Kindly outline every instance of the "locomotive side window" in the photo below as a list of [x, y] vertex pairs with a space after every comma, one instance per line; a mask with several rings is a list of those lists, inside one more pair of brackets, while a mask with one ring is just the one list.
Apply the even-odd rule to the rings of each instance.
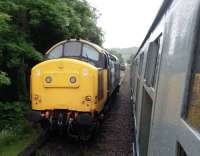
[[145, 77], [147, 85], [147, 86], [152, 87], [154, 87], [155, 83], [155, 79], [157, 74], [158, 62], [159, 45], [159, 38], [157, 39], [153, 42], [151, 42], [148, 49], [147, 60], [145, 72]]
[[106, 68], [106, 58], [105, 54], [99, 52], [94, 48], [86, 44], [83, 44], [82, 57], [84, 58], [90, 63], [94, 65], [99, 68]]
[[99, 59], [99, 53], [95, 50], [97, 49], [95, 49], [90, 46], [86, 44], [84, 44], [83, 47], [83, 54], [82, 52], [83, 57], [89, 58], [90, 59], [94, 61], [98, 61]]
[[186, 119], [189, 123], [193, 127], [200, 132], [200, 63], [199, 61], [200, 57], [200, 53], [198, 52], [197, 56], [193, 57], [195, 58], [193, 67], [191, 79], [190, 86], [188, 101], [188, 109], [186, 113]]
[[70, 57], [80, 57], [81, 55], [82, 43], [78, 42], [68, 42], [64, 44], [64, 57], [67, 57], [65, 56]]
[[62, 57], [63, 51], [63, 45], [60, 45], [58, 46], [52, 50], [52, 51], [48, 53], [47, 58], [50, 59], [58, 58]]
[[107, 64], [106, 55], [102, 53], [99, 53], [99, 61], [97, 63], [97, 67], [103, 68], [103, 69], [107, 67]]

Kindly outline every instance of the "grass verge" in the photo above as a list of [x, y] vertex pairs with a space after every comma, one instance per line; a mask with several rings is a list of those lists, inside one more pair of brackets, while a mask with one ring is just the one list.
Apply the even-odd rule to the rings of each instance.
[[0, 133], [0, 156], [16, 156], [23, 151], [26, 147], [32, 143], [37, 139], [39, 132], [40, 131], [38, 127], [33, 128], [28, 121], [24, 121], [23, 125], [23, 129], [22, 127], [20, 127], [21, 129], [20, 130], [16, 128], [14, 129], [10, 129], [2, 130]]

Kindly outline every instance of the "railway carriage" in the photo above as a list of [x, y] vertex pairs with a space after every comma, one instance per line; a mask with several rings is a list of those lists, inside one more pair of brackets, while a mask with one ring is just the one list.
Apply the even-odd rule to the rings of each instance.
[[32, 68], [31, 77], [31, 97], [33, 114], [37, 114], [37, 119], [40, 119], [43, 127], [50, 128], [55, 125], [58, 126], [67, 127], [67, 131], [70, 135], [80, 137], [86, 131], [93, 129], [98, 125], [99, 119], [102, 115], [107, 101], [118, 88], [119, 90], [120, 76], [120, 67], [118, 58], [112, 55], [102, 48], [90, 42], [83, 40], [72, 39], [70, 40], [66, 40], [59, 43], [52, 47], [45, 55], [45, 60]]
[[131, 66], [131, 83], [132, 101], [134, 106], [135, 128], [135, 152], [137, 156], [200, 156], [200, 75], [199, 77], [200, 69], [200, 28], [200, 0], [165, 0], [148, 33], [134, 58], [133, 58]]

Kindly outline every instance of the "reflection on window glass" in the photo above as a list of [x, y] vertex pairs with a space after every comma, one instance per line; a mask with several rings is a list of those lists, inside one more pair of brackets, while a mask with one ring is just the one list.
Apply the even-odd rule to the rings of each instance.
[[67, 57], [74, 56], [76, 57], [81, 55], [81, 48], [82, 44], [79, 42], [67, 42], [66, 44], [65, 42], [64, 49], [64, 56], [69, 56]]
[[187, 117], [187, 119], [191, 125], [195, 128], [200, 131], [200, 74], [195, 74], [193, 79], [192, 80], [190, 93], [189, 102]]
[[55, 48], [50, 52], [49, 51], [48, 58], [49, 59], [58, 58], [62, 57], [63, 45], [60, 45]]
[[197, 55], [195, 55], [195, 58], [192, 72], [192, 76], [190, 86], [189, 95], [188, 104], [188, 108], [186, 118], [187, 120], [192, 126], [193, 127], [199, 131], [200, 131], [200, 60], [200, 53], [197, 53]]
[[147, 86], [151, 87], [155, 87], [155, 82], [157, 73], [158, 63], [157, 65], [158, 60], [159, 44], [159, 38], [157, 39], [153, 42], [151, 42], [148, 49], [147, 60], [145, 72], [145, 77], [147, 85]]
[[84, 43], [83, 50], [83, 55], [82, 53], [83, 57], [84, 57], [88, 58], [92, 60], [97, 61], [99, 60], [99, 53], [93, 48], [85, 44]]

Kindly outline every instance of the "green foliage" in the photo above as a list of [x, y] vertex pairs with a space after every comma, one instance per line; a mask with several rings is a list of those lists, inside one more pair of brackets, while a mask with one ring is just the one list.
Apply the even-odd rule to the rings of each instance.
[[1, 139], [0, 143], [0, 147], [4, 145], [2, 144], [10, 144], [14, 137], [15, 139], [16, 135], [12, 130], [12, 132], [8, 130], [3, 130], [1, 131], [0, 132], [0, 141]]
[[35, 130], [35, 129], [32, 128], [28, 122], [27, 122], [25, 123], [24, 124], [24, 131], [19, 134], [14, 130], [4, 130], [0, 131], [0, 155], [5, 156], [15, 156], [22, 152], [26, 147], [32, 143], [37, 139], [38, 133], [40, 133], [40, 129]]
[[0, 87], [3, 85], [10, 85], [11, 83], [10, 79], [7, 75], [7, 73], [0, 71]]
[[[98, 16], [96, 10], [89, 5], [85, 0], [8, 0], [1, 0], [0, 3], [0, 155], [6, 155], [5, 152], [10, 156], [15, 155], [29, 143], [27, 140], [31, 141], [32, 133], [30, 132], [31, 128], [29, 123], [25, 118], [25, 114], [30, 108], [28, 104], [29, 94], [28, 96], [29, 88], [29, 81], [31, 67], [42, 60], [44, 54], [51, 46], [60, 41], [70, 38], [80, 38], [88, 40], [100, 45], [103, 43], [103, 34], [101, 28], [97, 27], [96, 22]], [[28, 133], [30, 135], [26, 138], [23, 136]]]
[[[4, 129], [10, 129], [11, 127], [20, 130], [19, 126], [23, 126], [24, 125], [19, 122], [24, 122], [25, 120], [25, 113], [28, 109], [28, 108], [27, 104], [18, 102], [0, 102], [0, 120], [1, 122], [0, 127], [0, 131]], [[16, 126], [13, 126], [14, 125]]]
[[109, 50], [110, 53], [118, 57], [120, 64], [124, 64], [124, 59], [121, 53], [118, 52], [113, 50]]
[[127, 61], [128, 64], [131, 64], [133, 61], [133, 59], [135, 55], [133, 54], [132, 54]]
[[[12, 101], [28, 99], [28, 85], [27, 80], [29, 80], [30, 68], [36, 63], [42, 60], [43, 55], [51, 46], [60, 41], [69, 38], [82, 38], [96, 43], [101, 45], [103, 41], [103, 34], [101, 28], [96, 26], [97, 14], [96, 10], [89, 5], [85, 0], [37, 0], [33, 1], [29, 0], [4, 0], [0, 2], [0, 71], [5, 71], [0, 73], [0, 92], [7, 92], [6, 99], [7, 98]], [[0, 99], [4, 99], [6, 102], [5, 96], [0, 95]], [[14, 97], [13, 95], [13, 90], [16, 90]], [[5, 85], [10, 85], [9, 87], [5, 88]]]
[[[30, 133], [30, 126], [25, 118], [25, 114], [30, 108], [28, 104], [29, 94], [28, 96], [29, 88], [29, 79], [32, 66], [41, 61], [45, 52], [53, 45], [58, 42], [70, 38], [80, 38], [88, 40], [100, 45], [103, 43], [103, 34], [101, 28], [97, 27], [96, 22], [98, 16], [96, 10], [89, 5], [85, 0], [6, 0], [1, 0], [0, 3], [0, 149], [5, 149], [0, 151], [0, 155], [5, 151], [13, 151], [7, 155], [17, 155], [16, 153], [23, 149], [27, 142], [25, 139], [20, 140], [19, 136], [25, 136], [21, 134]], [[12, 150], [9, 150], [10, 144], [18, 140], [18, 143], [12, 144]]]
[[137, 47], [131, 47], [127, 48], [112, 48], [111, 50], [118, 52], [118, 53], [122, 54], [123, 58], [124, 58], [125, 62], [129, 63], [132, 58], [132, 55], [133, 57], [136, 53], [138, 49]]
[[0, 29], [0, 33], [8, 32], [9, 30], [8, 21], [10, 21], [10, 16], [7, 14], [0, 12], [0, 22], [1, 24]]

